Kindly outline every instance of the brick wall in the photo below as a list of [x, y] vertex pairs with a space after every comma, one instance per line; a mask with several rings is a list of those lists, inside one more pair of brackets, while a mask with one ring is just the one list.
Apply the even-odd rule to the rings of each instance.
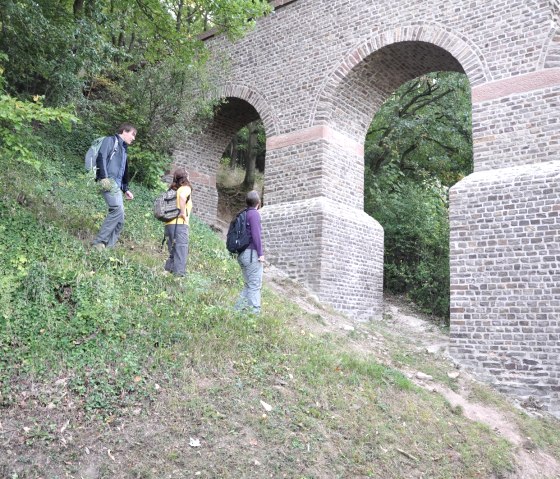
[[267, 259], [279, 268], [289, 272], [291, 277], [300, 281], [317, 293], [320, 300], [359, 319], [366, 320], [380, 315], [382, 306], [383, 252], [383, 230], [377, 222], [362, 211], [348, 207], [338, 202], [322, 197], [283, 203], [278, 205], [265, 206], [262, 211], [265, 252]]
[[473, 122], [474, 156], [479, 160], [475, 162], [475, 170], [490, 169], [560, 159], [560, 83], [559, 86], [502, 97], [489, 101], [480, 102], [473, 105]]
[[451, 264], [451, 352], [461, 363], [469, 365], [500, 388], [521, 397], [534, 396], [546, 403], [552, 412], [560, 414], [560, 161], [542, 163], [475, 173], [453, 187], [450, 194]]

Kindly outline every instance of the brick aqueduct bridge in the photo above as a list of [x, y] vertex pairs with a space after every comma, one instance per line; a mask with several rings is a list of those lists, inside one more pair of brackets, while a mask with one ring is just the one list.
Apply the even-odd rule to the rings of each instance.
[[431, 71], [453, 71], [466, 73], [472, 88], [474, 173], [455, 185], [450, 192], [451, 339], [450, 352], [461, 363], [502, 390], [520, 398], [535, 397], [554, 415], [560, 414], [560, 0], [475, 0], [452, 2], [448, 0], [278, 0], [273, 14], [259, 20], [254, 30], [234, 45], [222, 36], [206, 39], [211, 49], [231, 58], [231, 69], [220, 95], [228, 101], [205, 132], [188, 137], [175, 154], [175, 162], [187, 166], [196, 189], [196, 214], [209, 223], [215, 222], [217, 211], [216, 173], [222, 153], [237, 130], [260, 116], [266, 132], [265, 206], [262, 211], [267, 259], [316, 292], [320, 300], [364, 320], [379, 315], [382, 307], [383, 228], [363, 211], [364, 189], [364, 139], [372, 118], [385, 99], [403, 83]]

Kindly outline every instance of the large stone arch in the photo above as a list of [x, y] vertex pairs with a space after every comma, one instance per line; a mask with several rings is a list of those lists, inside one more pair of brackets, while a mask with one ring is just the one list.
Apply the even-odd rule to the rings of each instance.
[[229, 82], [225, 82], [218, 91], [217, 98], [237, 98], [247, 102], [257, 111], [262, 122], [267, 136], [273, 136], [279, 134], [278, 119], [276, 113], [271, 106], [265, 95], [254, 88], [247, 85]]
[[[307, 129], [297, 135], [290, 134], [271, 139], [268, 146], [271, 150], [316, 139], [324, 142], [324, 163], [322, 185], [332, 185], [324, 193], [327, 198], [363, 211], [363, 180], [364, 176], [363, 145], [367, 131], [375, 113], [390, 94], [407, 81], [433, 71], [454, 71], [468, 74], [472, 83], [486, 82], [491, 76], [483, 57], [475, 45], [456, 34], [435, 24], [405, 26], [380, 32], [348, 50], [325, 79], [314, 100]], [[286, 196], [285, 189], [278, 184], [267, 189], [275, 203]], [[295, 182], [299, 173], [294, 170], [291, 180]]]
[[[388, 94], [401, 84], [416, 77], [434, 70], [437, 65], [443, 70], [460, 71], [466, 74], [472, 86], [486, 83], [492, 80], [491, 73], [484, 59], [483, 55], [474, 43], [463, 37], [439, 25], [422, 23], [392, 28], [378, 33], [357, 45], [350, 50], [327, 77], [322, 88], [313, 105], [313, 112], [310, 118], [310, 126], [329, 123], [333, 109], [332, 104], [334, 100], [340, 98], [338, 92], [346, 79], [358, 67], [383, 49], [391, 47], [393, 56], [399, 45], [403, 46], [407, 49], [412, 46], [418, 47], [425, 45], [424, 51], [439, 51], [441, 56], [448, 57], [430, 65], [419, 65], [404, 72], [401, 78], [392, 81], [389, 90], [385, 88], [384, 94]], [[371, 120], [372, 112], [367, 112], [365, 116]], [[414, 58], [414, 53], [407, 52], [410, 57]], [[392, 57], [396, 64], [399, 60]]]

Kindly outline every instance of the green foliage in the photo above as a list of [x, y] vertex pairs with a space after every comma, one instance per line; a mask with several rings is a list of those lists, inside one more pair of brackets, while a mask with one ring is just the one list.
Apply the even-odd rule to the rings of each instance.
[[[264, 159], [266, 151], [266, 133], [261, 119], [252, 122], [252, 128], [245, 126], [238, 131], [226, 149], [221, 160], [227, 161], [229, 165], [232, 169], [238, 166], [246, 168], [249, 161], [250, 153], [250, 144], [256, 150], [252, 152], [256, 159], [256, 165], [260, 172], [264, 172]], [[254, 134], [254, 138], [249, 137]]]
[[390, 189], [382, 186], [378, 191], [369, 191], [367, 208], [385, 228], [385, 272], [384, 276], [385, 286], [389, 291], [399, 294], [407, 293], [414, 302], [427, 312], [446, 318], [449, 312], [449, 229], [448, 231], [446, 188], [436, 183], [417, 184], [409, 179], [402, 179]]
[[377, 114], [369, 130], [366, 142], [365, 210], [379, 221], [385, 231], [384, 285], [390, 292], [407, 295], [426, 312], [445, 318], [449, 318], [449, 261], [448, 188], [472, 171], [472, 146], [470, 120], [470, 96], [466, 76], [452, 73], [434, 73], [405, 84], [390, 97]]
[[161, 178], [168, 169], [172, 162], [171, 157], [162, 152], [159, 153], [146, 150], [138, 149], [136, 144], [136, 151], [132, 151], [129, 157], [129, 166], [131, 173], [131, 181], [136, 181], [151, 188], [157, 188], [162, 182]]
[[106, 18], [100, 16], [87, 20], [74, 18], [68, 2], [54, 2], [47, 0], [0, 0], [2, 35], [0, 39], [0, 49], [10, 57], [6, 67], [9, 91], [14, 94], [45, 96], [49, 105], [61, 105], [78, 102], [81, 96], [84, 83], [90, 75], [98, 74], [116, 53], [110, 44], [104, 38], [103, 29], [106, 25]]
[[190, 65], [204, 57], [204, 45], [196, 36], [209, 27], [235, 38], [251, 27], [254, 19], [270, 11], [270, 4], [264, 0], [199, 0], [192, 2], [169, 0], [140, 0], [133, 2], [122, 0], [63, 0], [59, 2], [48, 0], [0, 0], [0, 22], [2, 30], [0, 50], [9, 55], [8, 79], [12, 92], [44, 95], [50, 104], [62, 105], [71, 102], [80, 103], [83, 90], [95, 87], [99, 77], [110, 79], [129, 69], [139, 71], [147, 64], [154, 65], [171, 58], [184, 65]]
[[[8, 162], [17, 160], [37, 168], [41, 163], [40, 159], [30, 150], [30, 143], [37, 142], [37, 138], [31, 134], [31, 129], [38, 124], [58, 123], [69, 130], [73, 122], [78, 120], [68, 109], [43, 107], [41, 96], [35, 96], [32, 101], [25, 101], [19, 100], [5, 93], [3, 86], [4, 84], [3, 69], [0, 67], [0, 155]], [[0, 59], [5, 58], [0, 55]]]
[[472, 145], [470, 88], [467, 77], [462, 74], [437, 72], [420, 77], [405, 84], [392, 94], [376, 115], [368, 131], [366, 142], [366, 164], [374, 176], [382, 169], [389, 167], [396, 167], [407, 176], [421, 181], [427, 178], [437, 177], [444, 186], [451, 186], [461, 179], [472, 170]]

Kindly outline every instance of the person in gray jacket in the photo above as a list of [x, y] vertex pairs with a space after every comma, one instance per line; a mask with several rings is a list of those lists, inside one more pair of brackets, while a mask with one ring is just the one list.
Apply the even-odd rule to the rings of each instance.
[[135, 139], [137, 131], [135, 127], [128, 123], [124, 123], [119, 127], [117, 135], [106, 137], [102, 143], [96, 161], [96, 178], [108, 208], [108, 212], [98, 234], [93, 242], [93, 247], [98, 249], [109, 248], [115, 245], [123, 228], [125, 215], [123, 201], [123, 193], [126, 200], [131, 200], [135, 197], [128, 188], [128, 173], [127, 148]]

